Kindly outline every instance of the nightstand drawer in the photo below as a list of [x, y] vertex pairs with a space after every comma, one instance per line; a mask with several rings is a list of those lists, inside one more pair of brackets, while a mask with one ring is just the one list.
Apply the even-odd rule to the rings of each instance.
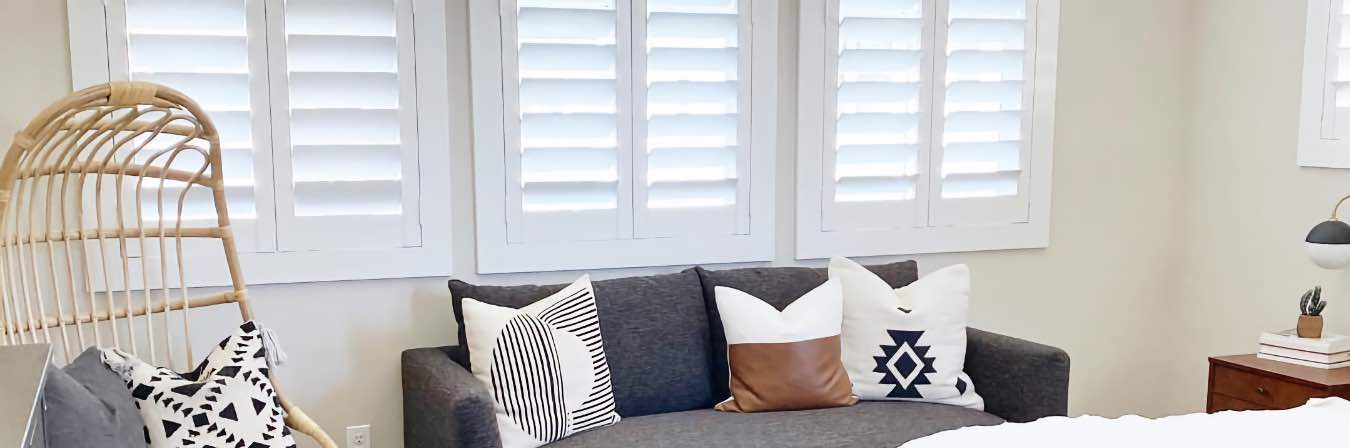
[[1224, 366], [1213, 366], [1212, 392], [1254, 404], [1258, 406], [1280, 409], [1297, 407], [1306, 403], [1309, 398], [1327, 396], [1325, 391], [1301, 385]]
[[1256, 404], [1219, 394], [1215, 393], [1209, 397], [1209, 404], [1207, 412], [1236, 411], [1261, 410], [1268, 410], [1269, 408]]

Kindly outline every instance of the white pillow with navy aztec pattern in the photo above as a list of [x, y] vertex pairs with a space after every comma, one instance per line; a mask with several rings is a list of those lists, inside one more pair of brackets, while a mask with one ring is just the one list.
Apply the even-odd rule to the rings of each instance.
[[261, 331], [251, 320], [242, 325], [233, 335], [221, 342], [193, 372], [181, 374], [166, 368], [152, 366], [121, 350], [107, 349], [103, 350], [103, 362], [124, 379], [145, 424], [146, 441], [151, 448], [186, 447], [251, 448], [294, 447], [295, 442], [284, 422], [285, 415], [268, 377], [269, 371]]
[[504, 448], [533, 448], [567, 437], [578, 432], [614, 424], [620, 420], [615, 407], [609, 369], [604, 351], [594, 293], [588, 275], [582, 277], [555, 294], [519, 309], [490, 305], [468, 298], [463, 299], [464, 324], [473, 374], [487, 385], [495, 400], [496, 418]]
[[902, 288], [893, 289], [881, 278], [856, 262], [839, 256], [829, 260], [828, 278], [841, 281], [843, 294], [843, 321], [841, 335], [842, 360], [854, 387], [854, 392], [861, 400], [902, 400], [940, 403], [982, 410], [985, 402], [976, 392], [971, 379], [964, 371], [971, 271], [964, 265], [951, 266], [933, 272]]

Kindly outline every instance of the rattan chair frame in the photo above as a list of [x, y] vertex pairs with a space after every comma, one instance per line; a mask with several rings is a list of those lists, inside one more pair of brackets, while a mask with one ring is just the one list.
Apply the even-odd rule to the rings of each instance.
[[[166, 86], [134, 81], [100, 84], [70, 94], [42, 111], [17, 135], [0, 165], [0, 334], [0, 345], [47, 342], [62, 347], [55, 352], [67, 361], [84, 346], [117, 347], [138, 355], [146, 353], [153, 364], [162, 352], [170, 363], [192, 368], [189, 310], [235, 303], [244, 322], [254, 318], [228, 212], [222, 162], [220, 133], [203, 108], [184, 94]], [[219, 240], [230, 284], [228, 291], [194, 295], [188, 289], [183, 243], [193, 240]], [[276, 388], [289, 427], [314, 439], [322, 448], [337, 448], [335, 442], [303, 411], [289, 402]], [[184, 208], [189, 190], [208, 188], [213, 198], [215, 223], [185, 225]], [[183, 328], [170, 330], [171, 315], [176, 315]], [[165, 194], [169, 184], [179, 185], [181, 192]], [[146, 203], [146, 192], [153, 193], [152, 210]], [[186, 169], [178, 162], [197, 160]]]

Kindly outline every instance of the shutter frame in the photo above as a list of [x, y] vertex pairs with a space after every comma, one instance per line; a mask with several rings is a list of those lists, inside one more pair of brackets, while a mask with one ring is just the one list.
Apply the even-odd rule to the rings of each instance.
[[[239, 260], [250, 283], [259, 284], [441, 276], [449, 275], [452, 270], [450, 243], [450, 206], [429, 207], [426, 197], [416, 197], [420, 213], [419, 221], [404, 226], [430, 230], [421, 233], [422, 239], [418, 246], [375, 249], [352, 248], [279, 252], [270, 247], [265, 253], [241, 247]], [[448, 85], [443, 81], [451, 74], [449, 70], [445, 3], [439, 0], [397, 0], [411, 6], [416, 46], [410, 50], [416, 61], [417, 148], [451, 148], [450, 135], [446, 123], [451, 123]], [[71, 75], [74, 88], [126, 78], [125, 71], [120, 76], [109, 67], [126, 67], [125, 46], [115, 47], [126, 34], [124, 0], [72, 0], [67, 0], [68, 19], [71, 24]], [[187, 287], [226, 286], [230, 284], [219, 244], [189, 244], [184, 246]], [[450, 192], [448, 151], [419, 151], [418, 171], [427, 170], [432, 176], [422, 176], [409, 187], [415, 191]], [[282, 0], [238, 0], [259, 18], [267, 2], [278, 2]], [[259, 223], [267, 222], [275, 207], [258, 203]], [[270, 111], [269, 98], [250, 99], [254, 111]], [[265, 35], [265, 24], [260, 20], [251, 20], [248, 34]], [[254, 130], [254, 138], [268, 143], [255, 149], [270, 149], [271, 138]], [[240, 240], [247, 230], [236, 218], [233, 231]], [[275, 241], [275, 230], [260, 230], [264, 241]], [[271, 180], [272, 176], [255, 174], [255, 187]], [[270, 121], [264, 117], [253, 124], [271, 132]], [[138, 283], [141, 275], [133, 262], [130, 277]], [[258, 198], [271, 198], [269, 186]], [[370, 264], [370, 259], [379, 259], [382, 263]], [[261, 76], [261, 81], [265, 86], [268, 76]], [[255, 157], [270, 162], [271, 157]]]
[[1336, 90], [1332, 82], [1336, 75], [1340, 54], [1332, 41], [1338, 37], [1333, 32], [1339, 28], [1338, 20], [1344, 7], [1343, 0], [1308, 0], [1301, 96], [1297, 161], [1299, 167], [1350, 168], [1350, 135], [1341, 135], [1339, 122], [1350, 122], [1350, 117], [1342, 118], [1336, 104]]
[[[1014, 205], [1003, 214], [1025, 213], [1025, 222], [983, 223], [944, 209], [940, 197], [932, 195], [929, 220], [917, 226], [874, 226], [850, 229], [833, 226], [831, 220], [895, 222], [903, 209], [832, 204], [837, 210], [830, 210], [831, 193], [828, 187], [835, 177], [833, 148], [827, 135], [833, 121], [829, 105], [834, 94], [829, 53], [835, 49], [831, 41], [829, 22], [817, 19], [826, 16], [839, 0], [802, 1], [800, 30], [797, 231], [797, 259], [826, 258], [832, 256], [869, 256], [974, 251], [1045, 247], [1049, 245], [1049, 220], [1053, 138], [1056, 59], [1058, 40], [1059, 0], [1029, 0], [1027, 9], [1028, 35], [1034, 37], [1034, 45], [1028, 44], [1027, 51], [1035, 50], [1034, 60], [1024, 64], [1024, 70], [1034, 70], [1035, 77], [1026, 76], [1024, 108], [1028, 117], [1022, 122], [1027, 148], [1020, 156], [1020, 193], [1027, 197], [1026, 205]], [[926, 149], [936, 155], [919, 169], [932, 174], [927, 184], [935, 194], [940, 189], [942, 168], [940, 148]], [[946, 19], [946, 8], [953, 0], [934, 0], [941, 21]], [[934, 73], [945, 73], [943, 56], [935, 59]], [[941, 111], [941, 96], [935, 94], [933, 111]], [[933, 124], [934, 138], [942, 133], [941, 120]], [[961, 219], [943, 223], [942, 213]], [[946, 51], [932, 50], [935, 55], [945, 56]], [[933, 35], [943, 36], [944, 31], [938, 28]]]
[[[510, 224], [517, 214], [511, 205], [521, 203], [509, 194], [520, 178], [511, 171], [519, 166], [506, 148], [518, 147], [511, 130], [512, 105], [520, 102], [509, 94], [511, 60], [508, 23], [501, 19], [511, 16], [511, 7], [498, 0], [473, 0], [469, 3], [474, 133], [478, 273], [490, 273], [674, 265], [771, 260], [772, 256], [772, 205], [774, 133], [777, 85], [775, 39], [777, 31], [777, 5], [772, 2], [756, 2], [750, 21], [754, 52], [751, 84], [754, 114], [750, 128], [749, 163], [737, 163], [737, 170], [751, 169], [747, 193], [745, 216], [750, 231], [743, 233], [641, 237], [638, 215], [631, 204], [626, 213], [629, 224], [614, 234], [625, 238], [573, 234], [531, 239], [515, 233]], [[637, 158], [620, 161], [620, 178], [639, 183]], [[629, 186], [625, 189], [635, 201], [646, 191]], [[682, 212], [681, 223], [694, 219]], [[626, 218], [617, 215], [612, 222]]]

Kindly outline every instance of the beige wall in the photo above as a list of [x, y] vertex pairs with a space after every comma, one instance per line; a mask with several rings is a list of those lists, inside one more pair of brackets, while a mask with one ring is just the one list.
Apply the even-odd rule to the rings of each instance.
[[1326, 315], [1327, 330], [1350, 334], [1350, 273], [1317, 269], [1303, 252], [1302, 239], [1312, 226], [1325, 218], [1338, 196], [1350, 191], [1350, 171], [1297, 167], [1295, 158], [1305, 15], [1302, 3], [1288, 0], [1205, 0], [1196, 2], [1193, 26], [1192, 76], [1186, 94], [1190, 108], [1186, 155], [1184, 234], [1179, 240], [1175, 316], [1183, 335], [1173, 372], [1164, 376], [1181, 380], [1168, 408], [1175, 411], [1195, 411], [1203, 408], [1207, 356], [1253, 352], [1257, 332], [1294, 327], [1299, 295], [1314, 284], [1324, 284], [1330, 304]]
[[[1158, 391], [1159, 374], [1172, 364], [1176, 306], [1167, 280], [1174, 267], [1182, 172], [1190, 3], [1179, 0], [1063, 0], [1051, 247], [1047, 249], [918, 257], [923, 271], [958, 262], [970, 263], [975, 274], [973, 320], [979, 326], [1063, 347], [1073, 355], [1071, 410], [1076, 413], [1156, 415], [1172, 408]], [[374, 441], [381, 446], [401, 446], [400, 350], [412, 347], [450, 344], [455, 339], [443, 279], [422, 279], [260, 286], [252, 288], [259, 318], [279, 330], [294, 365], [282, 369], [282, 386], [337, 437], [347, 425], [374, 424]], [[5, 0], [0, 20], [0, 58], [21, 62], [0, 70], [0, 146], [36, 110], [68, 89], [63, 2], [54, 0]], [[473, 274], [472, 202], [467, 102], [452, 104], [453, 193], [444, 205], [454, 207], [455, 272], [466, 280], [499, 283], [568, 281], [574, 272], [483, 277]], [[780, 238], [778, 264], [795, 264], [791, 257], [793, 145], [795, 134], [795, 53], [791, 45], [783, 50], [778, 212]], [[451, 98], [468, 99], [465, 0], [450, 0]], [[795, 43], [795, 1], [787, 0], [782, 18], [784, 42]], [[234, 318], [227, 309], [193, 320], [223, 330]], [[670, 271], [675, 267], [598, 272], [597, 278]], [[206, 345], [216, 332], [201, 330], [197, 342]]]

